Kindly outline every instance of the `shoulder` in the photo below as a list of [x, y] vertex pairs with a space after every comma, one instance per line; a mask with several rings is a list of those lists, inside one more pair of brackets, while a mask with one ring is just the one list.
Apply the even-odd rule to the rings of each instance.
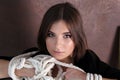
[[115, 68], [114, 68], [108, 64], [105, 63], [101, 60], [99, 58], [95, 52], [91, 50], [86, 50], [86, 52], [84, 56], [79, 60], [78, 67], [79, 67], [86, 71], [86, 72], [93, 73], [101, 74], [103, 77], [112, 78], [117, 78], [118, 79], [119, 78], [120, 80], [120, 70]]
[[97, 64], [100, 60], [98, 56], [97, 57], [96, 53], [91, 50], [89, 50], [87, 49], [84, 56], [82, 57], [76, 65], [81, 68], [85, 70], [87, 72], [96, 72], [97, 68]]
[[33, 48], [30, 48], [23, 50], [22, 54], [35, 51], [39, 51], [40, 50], [36, 47], [31, 47]]
[[[40, 51], [39, 48], [35, 47], [31, 47], [33, 48], [29, 48], [24, 50], [18, 55], [17, 56], [24, 54], [29, 53], [35, 52], [36, 53], [30, 56], [33, 57], [40, 54], [45, 54], [45, 52]], [[9, 60], [10, 60], [14, 57], [16, 56], [0, 56], [0, 59]]]
[[92, 50], [88, 49], [87, 49], [84, 56], [79, 60], [85, 60], [93, 62], [99, 61], [100, 60], [96, 53]]

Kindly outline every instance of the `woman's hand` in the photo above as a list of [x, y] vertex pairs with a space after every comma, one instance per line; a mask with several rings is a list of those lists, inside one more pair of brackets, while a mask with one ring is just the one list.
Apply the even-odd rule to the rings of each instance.
[[33, 77], [35, 73], [35, 69], [33, 68], [23, 68], [21, 69], [16, 69], [15, 72], [16, 76], [21, 77], [25, 76], [28, 77]]
[[65, 80], [86, 80], [86, 73], [83, 72], [75, 69], [69, 68], [67, 68], [65, 76]]

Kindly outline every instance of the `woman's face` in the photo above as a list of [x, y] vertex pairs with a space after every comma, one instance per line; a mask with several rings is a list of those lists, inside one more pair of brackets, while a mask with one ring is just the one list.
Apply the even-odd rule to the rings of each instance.
[[59, 20], [61, 21], [56, 22], [52, 25], [50, 30], [49, 31], [47, 35], [46, 42], [46, 46], [48, 51], [52, 56], [58, 60], [69, 63], [70, 61], [71, 63], [71, 58], [73, 51], [75, 47], [74, 43], [72, 39], [72, 36], [67, 27], [68, 26], [63, 20]]

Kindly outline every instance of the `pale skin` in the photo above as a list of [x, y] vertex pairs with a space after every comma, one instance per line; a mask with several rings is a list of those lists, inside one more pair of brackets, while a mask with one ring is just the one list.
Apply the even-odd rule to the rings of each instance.
[[49, 50], [50, 55], [51, 55], [58, 60], [68, 63], [71, 63], [71, 57], [75, 46], [73, 41], [72, 38], [71, 40], [72, 36], [68, 29], [67, 30], [67, 25], [64, 21], [60, 20], [62, 21], [59, 21], [53, 24], [51, 28], [48, 33], [48, 35], [46, 39], [46, 44], [48, 52]]
[[9, 61], [0, 59], [0, 78], [3, 78], [8, 77], [8, 73], [7, 75], [8, 69], [7, 71], [8, 67]]
[[[71, 60], [71, 58], [75, 45], [72, 39], [72, 36], [67, 27], [69, 26], [62, 20], [59, 21], [54, 23], [51, 27], [51, 28], [48, 33], [46, 40], [46, 45], [49, 52], [51, 56], [52, 56], [58, 60], [64, 62], [69, 63], [73, 62]], [[79, 71], [75, 69], [69, 68], [64, 68], [63, 66], [64, 71], [66, 71], [65, 78], [65, 80], [86, 80], [86, 73], [85, 73], [81, 71]], [[34, 74], [35, 69], [31, 68], [33, 69], [28, 69], [24, 68], [20, 70], [16, 70], [16, 72], [15, 72], [17, 76], [27, 76], [32, 77]], [[8, 68], [9, 61], [4, 60], [0, 60], [0, 65], [2, 65], [3, 65], [4, 62], [4, 65], [3, 67], [0, 66], [0, 71], [1, 70], [5, 71], [3, 72], [5, 73], [1, 73], [1, 71], [0, 72], [0, 78], [8, 77], [7, 70], [7, 66]], [[103, 80], [117, 80], [115, 79], [109, 79], [103, 78]], [[1, 75], [2, 74], [2, 77]]]

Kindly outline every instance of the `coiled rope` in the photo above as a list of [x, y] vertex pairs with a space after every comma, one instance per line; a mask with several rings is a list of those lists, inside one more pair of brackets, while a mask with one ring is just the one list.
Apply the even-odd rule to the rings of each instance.
[[[10, 77], [14, 80], [24, 80], [22, 79], [27, 80], [64, 80], [64, 76], [65, 72], [64, 73], [61, 66], [72, 68], [79, 70], [83, 72], [85, 72], [85, 71], [71, 64], [64, 63], [57, 60], [51, 56], [47, 55], [38, 55], [34, 57], [29, 57], [32, 55], [36, 53], [38, 51], [32, 51], [34, 52], [29, 52], [15, 57], [13, 58], [12, 59], [9, 64], [8, 69], [8, 73]], [[19, 77], [15, 75], [15, 69], [22, 69], [23, 67], [26, 68], [35, 68], [35, 74], [32, 78], [30, 77]], [[52, 75], [52, 71], [51, 69], [55, 66], [53, 65], [57, 65], [57, 66], [59, 70], [57, 76], [53, 78]]]

